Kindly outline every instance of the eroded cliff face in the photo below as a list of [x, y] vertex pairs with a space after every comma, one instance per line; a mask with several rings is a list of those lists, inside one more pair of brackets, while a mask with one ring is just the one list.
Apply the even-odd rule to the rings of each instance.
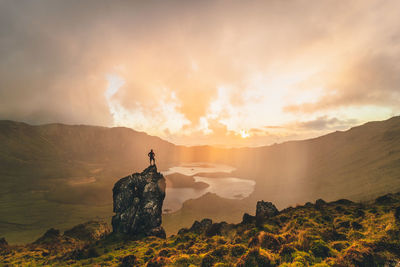
[[161, 226], [162, 218], [162, 207], [165, 196], [165, 180], [162, 174], [158, 172], [156, 166], [150, 166], [141, 173], [136, 173], [121, 179], [114, 185], [113, 192], [113, 210], [115, 214], [112, 219], [113, 232], [131, 236], [156, 236], [164, 238], [166, 235], [164, 230]]

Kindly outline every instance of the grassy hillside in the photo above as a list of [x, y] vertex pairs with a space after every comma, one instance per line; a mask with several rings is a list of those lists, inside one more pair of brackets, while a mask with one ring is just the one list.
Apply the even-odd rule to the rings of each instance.
[[[255, 223], [254, 218], [248, 217], [240, 224], [212, 223], [208, 220], [194, 223], [190, 229], [182, 229], [177, 235], [162, 239], [152, 237], [130, 240], [111, 235], [101, 240], [88, 238], [87, 230], [83, 231], [83, 227], [76, 227], [61, 235], [54, 229], [49, 231], [35, 243], [23, 246], [9, 246], [3, 241], [0, 257], [0, 262], [11, 265], [90, 266], [251, 266], [395, 266], [400, 258], [400, 194], [391, 194], [379, 198], [375, 201], [367, 203], [355, 203], [344, 199], [328, 203], [322, 200], [302, 206], [292, 207], [280, 211], [278, 215]], [[96, 233], [101, 238], [105, 229], [96, 230], [92, 222], [90, 233]]]
[[34, 126], [23, 123], [7, 121], [0, 121], [0, 214], [0, 236], [5, 236], [12, 242], [28, 242], [34, 240], [46, 229], [53, 226], [64, 229], [86, 220], [101, 218], [108, 220], [112, 214], [112, 186], [121, 177], [147, 166], [147, 153], [150, 148], [156, 149], [159, 159], [158, 166], [165, 166], [174, 160], [169, 154], [174, 145], [155, 137], [125, 128], [109, 128], [89, 126], [72, 126], [57, 124]]
[[224, 199], [208, 195], [186, 202], [181, 210], [164, 216], [164, 225], [168, 233], [175, 233], [180, 228], [190, 226], [193, 220], [205, 217], [232, 222], [239, 222], [243, 213], [252, 209], [257, 201], [264, 198], [274, 202], [280, 208], [322, 198], [329, 200], [347, 198], [355, 201], [371, 199], [379, 195], [400, 190], [400, 116], [385, 121], [373, 122], [342, 132], [337, 132], [309, 140], [288, 142], [265, 147], [228, 149], [208, 147], [188, 147], [176, 146], [161, 139], [125, 128], [112, 128], [78, 125], [74, 126], [58, 124], [36, 126], [10, 121], [0, 121], [0, 215], [0, 236], [6, 236], [10, 242], [29, 242], [38, 237], [44, 230], [53, 226], [63, 230], [85, 220], [100, 218], [108, 220], [112, 214], [111, 205], [111, 188], [118, 179], [134, 172], [140, 171], [147, 166], [147, 153], [150, 148], [156, 149], [159, 170], [185, 162], [210, 162], [227, 164], [237, 168], [233, 176], [256, 181], [255, 191], [247, 198], [241, 201]]
[[[385, 121], [372, 122], [341, 132], [337, 132], [309, 140], [288, 142], [281, 144], [257, 148], [247, 148], [226, 150], [218, 149], [195, 148], [193, 154], [201, 155], [213, 161], [229, 164], [236, 166], [235, 176], [246, 179], [252, 179], [256, 181], [255, 192], [239, 204], [234, 200], [221, 200], [215, 199], [211, 201], [207, 196], [187, 203], [183, 209], [174, 214], [164, 216], [166, 225], [171, 225], [170, 231], [175, 231], [180, 227], [190, 225], [191, 221], [204, 215], [208, 217], [231, 222], [239, 222], [243, 213], [256, 204], [257, 200], [265, 198], [275, 203], [280, 208], [303, 203], [321, 198], [331, 201], [336, 199], [345, 198], [355, 201], [369, 200], [386, 193], [400, 191], [400, 117], [395, 117]], [[179, 225], [173, 226], [174, 217], [179, 217]], [[201, 207], [202, 212], [196, 215], [196, 210]], [[212, 203], [218, 202], [218, 210]]]

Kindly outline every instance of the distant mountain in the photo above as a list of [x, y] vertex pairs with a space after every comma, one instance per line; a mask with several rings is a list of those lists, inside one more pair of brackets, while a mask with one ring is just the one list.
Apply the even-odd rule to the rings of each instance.
[[117, 179], [133, 172], [141, 171], [148, 165], [147, 153], [151, 147], [156, 151], [158, 170], [164, 170], [183, 162], [210, 162], [227, 164], [236, 167], [233, 176], [257, 181], [255, 191], [247, 198], [241, 201], [225, 199], [209, 194], [197, 199], [186, 202], [181, 210], [164, 216], [164, 226], [169, 233], [191, 224], [193, 220], [209, 217], [215, 220], [240, 221], [243, 213], [251, 211], [257, 200], [263, 199], [274, 202], [280, 208], [321, 198], [328, 200], [347, 198], [354, 200], [367, 200], [386, 193], [400, 191], [400, 116], [384, 121], [372, 122], [341, 132], [336, 132], [316, 138], [302, 141], [293, 141], [275, 145], [255, 148], [238, 148], [228, 149], [205, 146], [191, 147], [177, 146], [159, 138], [122, 127], [113, 128], [79, 125], [52, 124], [36, 126], [10, 121], [0, 121], [0, 215], [0, 236], [6, 236], [9, 241], [28, 242], [39, 236], [45, 229], [56, 227], [62, 230], [96, 217], [108, 217], [112, 214], [111, 188]]
[[151, 147], [156, 150], [159, 167], [166, 166], [174, 161], [173, 154], [174, 145], [158, 138], [126, 128], [112, 128], [78, 125], [51, 124], [36, 126], [10, 121], [0, 121], [0, 215], [0, 236], [7, 236], [11, 242], [21, 242], [30, 241], [39, 234], [43, 229], [53, 225], [64, 229], [83, 220], [99, 217], [108, 218], [112, 213], [111, 189], [117, 179], [135, 171], [144, 169], [148, 165], [147, 154]]
[[111, 128], [81, 125], [48, 124], [46, 125], [34, 126], [23, 123], [8, 121], [0, 121], [0, 132], [1, 158], [0, 165], [11, 167], [17, 166], [22, 166], [26, 164], [41, 164], [46, 161], [63, 160], [65, 165], [66, 162], [83, 162], [97, 164], [103, 164], [129, 162], [135, 167], [145, 163], [147, 152], [151, 147], [160, 153], [160, 158], [168, 154], [174, 145], [157, 137], [150, 136], [142, 132], [138, 132], [131, 129], [120, 127]]
[[262, 199], [274, 202], [280, 208], [303, 203], [321, 198], [331, 201], [340, 198], [346, 198], [356, 201], [365, 201], [387, 193], [400, 191], [400, 117], [394, 117], [386, 121], [370, 122], [343, 132], [336, 132], [316, 138], [302, 141], [293, 141], [265, 147], [233, 149], [228, 150], [205, 148], [194, 148], [194, 154], [206, 157], [211, 161], [218, 161], [238, 167], [233, 176], [256, 180], [256, 188], [252, 195], [242, 201], [222, 199], [217, 196], [206, 195], [198, 199], [186, 202], [182, 209], [174, 214], [164, 216], [165, 229], [177, 231], [179, 227], [174, 227], [176, 218], [179, 218], [180, 225], [188, 226], [193, 218], [199, 220], [204, 217], [233, 222], [240, 222], [242, 213], [250, 210], [255, 205], [256, 201]]

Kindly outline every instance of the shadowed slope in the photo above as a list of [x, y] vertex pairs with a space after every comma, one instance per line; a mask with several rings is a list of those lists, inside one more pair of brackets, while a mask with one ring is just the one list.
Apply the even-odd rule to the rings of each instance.
[[[181, 211], [164, 216], [167, 234], [185, 226], [189, 226], [195, 218], [207, 217], [235, 222], [240, 221], [241, 215], [255, 205], [256, 201], [266, 196], [280, 208], [320, 198], [331, 200], [342, 198], [357, 200], [370, 199], [379, 195], [400, 190], [400, 116], [385, 121], [373, 122], [342, 132], [337, 132], [309, 140], [288, 142], [267, 147], [224, 149], [205, 146], [197, 147], [188, 147], [176, 146], [160, 139], [125, 128], [110, 128], [78, 125], [74, 126], [59, 124], [33, 126], [23, 123], [0, 120], [0, 212], [2, 216], [0, 223], [0, 235], [5, 235], [10, 242], [21, 241], [30, 241], [38, 237], [41, 232], [53, 226], [64, 230], [83, 221], [99, 217], [108, 219], [112, 214], [112, 200], [111, 189], [117, 177], [124, 177], [135, 169], [140, 169], [148, 164], [146, 154], [151, 147], [156, 151], [157, 164], [161, 171], [182, 162], [211, 162], [227, 164], [237, 168], [233, 175], [239, 178], [256, 180], [256, 187], [252, 195], [238, 203], [234, 200], [216, 198], [212, 206], [207, 196], [188, 202]], [[199, 209], [190, 212], [189, 207]]]

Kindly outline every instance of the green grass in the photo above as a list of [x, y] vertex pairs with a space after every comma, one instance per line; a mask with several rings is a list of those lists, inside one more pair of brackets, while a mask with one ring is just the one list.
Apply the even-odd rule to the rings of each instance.
[[221, 235], [208, 236], [204, 233], [197, 233], [189, 231], [163, 239], [152, 237], [148, 237], [138, 240], [128, 240], [112, 235], [104, 239], [84, 245], [80, 240], [63, 241], [52, 249], [40, 245], [10, 246], [0, 254], [0, 262], [13, 265], [50, 266], [119, 266], [127, 256], [134, 255], [136, 266], [279, 266], [381, 266], [398, 261], [400, 257], [400, 223], [394, 216], [396, 208], [400, 207], [400, 193], [387, 196], [384, 200], [364, 204], [341, 201], [319, 205], [311, 204], [283, 210], [275, 217], [265, 220], [263, 225], [258, 227], [252, 223], [226, 224], [221, 231]]
[[[190, 226], [193, 221], [207, 217], [216, 221], [239, 222], [243, 213], [253, 211], [257, 200], [270, 200], [280, 208], [321, 198], [331, 201], [340, 198], [346, 198], [357, 201], [365, 201], [390, 192], [400, 191], [400, 116], [389, 120], [369, 123], [343, 132], [337, 132], [313, 139], [256, 148], [224, 149], [209, 147], [181, 147], [129, 129], [88, 126], [74, 126], [57, 124], [34, 126], [16, 122], [0, 121], [0, 237], [4, 236], [12, 243], [31, 242], [48, 228], [55, 227], [63, 230], [83, 221], [98, 218], [108, 218], [112, 216], [112, 197], [111, 192], [114, 182], [130, 173], [140, 171], [148, 164], [146, 155], [150, 147], [157, 151], [159, 169], [164, 170], [183, 162], [210, 162], [227, 164], [237, 168], [233, 176], [256, 181], [255, 191], [247, 198], [240, 201], [207, 196], [185, 202], [182, 210], [163, 216], [163, 225], [168, 234], [175, 234], [179, 228]], [[97, 179], [95, 183], [78, 186], [68, 186], [69, 179], [86, 178], [93, 176]], [[353, 231], [354, 237], [361, 234]]]

